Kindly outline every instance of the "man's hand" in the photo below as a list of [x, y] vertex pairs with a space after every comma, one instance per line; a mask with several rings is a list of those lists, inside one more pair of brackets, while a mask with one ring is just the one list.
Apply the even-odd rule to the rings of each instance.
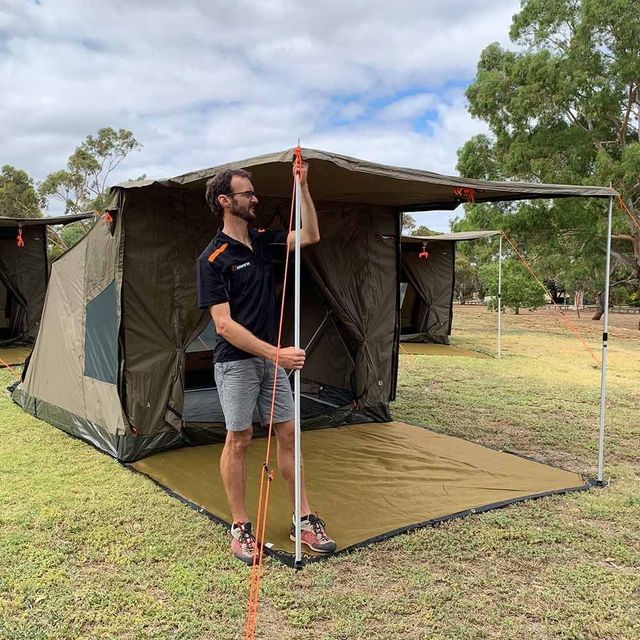
[[299, 173], [300, 177], [300, 183], [301, 187], [307, 186], [307, 181], [309, 164], [307, 162], [303, 162], [302, 169], [299, 171], [294, 163], [293, 167], [293, 171], [294, 179]]
[[286, 369], [295, 370], [301, 369], [304, 365], [305, 361], [305, 351], [294, 347], [286, 347], [280, 349], [279, 358], [279, 365]]

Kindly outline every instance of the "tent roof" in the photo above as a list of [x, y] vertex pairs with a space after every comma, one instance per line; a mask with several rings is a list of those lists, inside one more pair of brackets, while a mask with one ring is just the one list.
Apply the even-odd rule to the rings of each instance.
[[415, 243], [420, 243], [424, 241], [467, 241], [496, 236], [501, 234], [502, 232], [498, 230], [480, 230], [476, 231], [471, 231], [446, 233], [430, 236], [402, 236], [402, 242]]
[[[453, 191], [462, 188], [472, 188], [475, 202], [568, 197], [606, 197], [618, 195], [616, 191], [608, 187], [486, 181], [443, 175], [427, 171], [383, 165], [332, 153], [311, 149], [302, 149], [303, 158], [310, 164], [309, 179], [314, 200], [321, 201], [352, 203], [364, 203], [397, 207], [405, 210], [454, 209], [469, 198]], [[259, 196], [290, 198], [292, 189], [291, 168], [293, 149], [221, 165], [163, 180], [147, 180], [120, 184], [116, 188], [133, 189], [155, 185], [203, 190], [207, 180], [224, 169], [242, 168], [252, 172], [254, 185]]]
[[64, 225], [81, 220], [91, 218], [93, 214], [87, 213], [83, 214], [79, 214], [54, 217], [32, 218], [21, 218], [0, 216], [0, 227], [4, 228], [11, 227], [19, 228], [18, 227], [49, 225]]

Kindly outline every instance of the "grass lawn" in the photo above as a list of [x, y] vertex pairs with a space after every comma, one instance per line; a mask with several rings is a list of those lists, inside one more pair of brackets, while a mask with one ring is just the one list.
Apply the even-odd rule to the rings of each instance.
[[[640, 337], [636, 316], [613, 315], [610, 335], [606, 473], [612, 484], [604, 489], [534, 501], [426, 529], [308, 567], [298, 574], [274, 561], [267, 561], [257, 635], [261, 638], [368, 639], [405, 638], [409, 639], [550, 638], [615, 640], [640, 638]], [[165, 494], [143, 476], [132, 473], [107, 456], [22, 412], [7, 396], [0, 399], [0, 638], [8, 640], [98, 638], [242, 639], [249, 570], [230, 558], [226, 531]], [[600, 372], [577, 340], [569, 336], [557, 311], [504, 316], [503, 360], [403, 355], [394, 417], [591, 475], [595, 473]], [[493, 350], [495, 316], [480, 307], [456, 308], [453, 343], [489, 353]], [[600, 325], [583, 318], [576, 321], [599, 358]], [[13, 375], [2, 369], [0, 383], [9, 384]]]

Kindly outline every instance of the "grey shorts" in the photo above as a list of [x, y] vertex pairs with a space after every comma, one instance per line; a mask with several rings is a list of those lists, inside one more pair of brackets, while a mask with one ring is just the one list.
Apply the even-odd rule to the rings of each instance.
[[[257, 357], [246, 359], [214, 364], [214, 374], [227, 431], [241, 431], [249, 428], [256, 417], [263, 425], [269, 425], [275, 366], [272, 361]], [[283, 368], [279, 366], [276, 387], [276, 396], [273, 420], [274, 424], [294, 419], [294, 401], [288, 377]]]

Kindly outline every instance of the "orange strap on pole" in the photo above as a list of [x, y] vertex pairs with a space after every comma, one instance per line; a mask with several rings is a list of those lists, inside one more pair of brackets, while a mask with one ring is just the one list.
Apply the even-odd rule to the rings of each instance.
[[474, 203], [475, 201], [476, 190], [470, 187], [458, 187], [453, 189], [454, 195], [459, 198], [463, 201], [469, 203]]

